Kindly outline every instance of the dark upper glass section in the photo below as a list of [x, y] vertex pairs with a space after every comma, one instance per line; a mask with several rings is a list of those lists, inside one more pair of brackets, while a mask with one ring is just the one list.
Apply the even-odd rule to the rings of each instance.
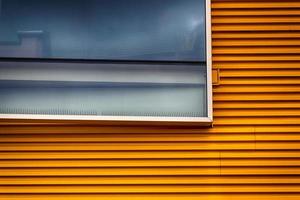
[[205, 32], [205, 0], [2, 0], [0, 8], [0, 57], [27, 58], [52, 58], [75, 59], [102, 59], [172, 61], [206, 61]]

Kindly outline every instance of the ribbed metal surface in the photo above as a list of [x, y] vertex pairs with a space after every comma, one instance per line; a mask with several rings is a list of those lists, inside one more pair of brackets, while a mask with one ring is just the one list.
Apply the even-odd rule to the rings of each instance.
[[232, 200], [261, 199], [300, 199], [300, 1], [296, 0], [213, 0], [213, 67], [220, 69], [220, 85], [214, 87], [214, 128], [125, 127], [71, 124], [60, 124], [25, 122], [8, 122], [4, 120], [0, 122], [0, 200], [14, 200], [18, 199], [35, 200], [47, 199], [64, 200], [100, 199], [119, 200], [127, 199], [136, 200], [149, 200], [158, 199], [171, 200], [228, 199]]

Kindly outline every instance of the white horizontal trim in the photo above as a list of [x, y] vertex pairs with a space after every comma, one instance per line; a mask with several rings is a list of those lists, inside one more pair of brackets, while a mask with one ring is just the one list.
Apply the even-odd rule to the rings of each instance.
[[209, 123], [212, 122], [210, 118], [206, 117], [162, 117], [136, 116], [102, 116], [72, 115], [49, 115], [27, 114], [0, 114], [0, 119], [31, 119], [52, 120], [89, 120], [93, 121], [97, 120], [108, 121], [130, 121], [134, 122], [137, 121], [141, 121], [148, 122], [146, 121], [157, 122], [205, 122]]

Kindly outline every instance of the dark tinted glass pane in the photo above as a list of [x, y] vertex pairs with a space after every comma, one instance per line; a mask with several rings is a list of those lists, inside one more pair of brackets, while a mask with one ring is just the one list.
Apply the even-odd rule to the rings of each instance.
[[0, 30], [0, 57], [58, 58], [75, 59], [105, 59], [138, 60], [161, 60], [184, 61], [205, 61], [205, 5], [205, 0], [1, 0]]

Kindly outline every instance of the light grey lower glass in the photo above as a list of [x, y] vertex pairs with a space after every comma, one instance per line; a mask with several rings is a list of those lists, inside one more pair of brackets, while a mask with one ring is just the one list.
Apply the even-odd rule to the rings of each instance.
[[207, 117], [206, 100], [206, 69], [205, 64], [167, 64], [163, 65], [153, 64], [108, 64], [54, 63], [18, 63], [2, 62], [0, 65], [0, 113], [11, 114], [39, 114], [80, 115], [115, 116], [155, 116], [178, 117]]

